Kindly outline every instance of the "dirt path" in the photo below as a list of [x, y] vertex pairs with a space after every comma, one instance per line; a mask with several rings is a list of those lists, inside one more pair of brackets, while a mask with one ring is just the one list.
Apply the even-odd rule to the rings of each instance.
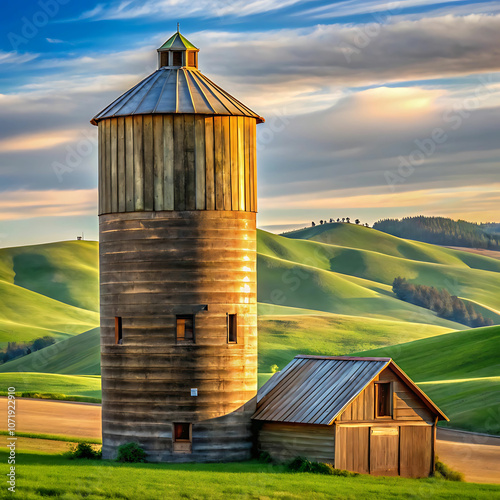
[[468, 252], [489, 257], [496, 259], [500, 259], [500, 251], [483, 249], [480, 249], [464, 247], [446, 246], [446, 248]]
[[[61, 402], [17, 398], [16, 403], [16, 431], [21, 432], [29, 432], [87, 438], [101, 438], [101, 405], [83, 403]], [[467, 481], [475, 482], [500, 484], [500, 438], [444, 429], [438, 429], [437, 454], [442, 461], [453, 469], [463, 472]], [[0, 415], [6, 415], [7, 407], [7, 398], [0, 396]], [[4, 423], [7, 419], [1, 419]]]
[[[101, 438], [101, 406], [96, 404], [51, 401], [21, 398], [16, 398], [16, 431], [69, 436], [87, 438]], [[7, 415], [7, 398], [0, 396], [0, 416]], [[0, 417], [2, 424], [2, 430], [6, 430], [6, 419]]]
[[453, 469], [464, 473], [466, 480], [470, 482], [487, 483], [493, 483], [500, 484], [500, 437], [494, 437], [471, 433], [442, 429], [438, 429], [436, 451], [441, 461]]

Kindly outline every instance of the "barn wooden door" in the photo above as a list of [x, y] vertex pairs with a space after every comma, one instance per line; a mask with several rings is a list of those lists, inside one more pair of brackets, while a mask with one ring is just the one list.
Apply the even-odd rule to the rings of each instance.
[[369, 473], [369, 462], [368, 449], [369, 427], [357, 427], [337, 426], [335, 442], [335, 467], [338, 468], [365, 474]]
[[400, 441], [401, 445], [400, 456], [400, 475], [406, 477], [427, 477], [431, 473], [432, 461], [432, 446], [433, 430], [432, 426], [401, 426], [401, 436]]
[[389, 476], [398, 475], [399, 471], [399, 427], [383, 428], [372, 427], [370, 430], [370, 474], [377, 475], [382, 475]]

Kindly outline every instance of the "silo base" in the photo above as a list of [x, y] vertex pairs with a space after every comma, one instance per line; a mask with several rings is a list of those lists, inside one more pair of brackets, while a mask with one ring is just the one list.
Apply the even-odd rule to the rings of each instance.
[[137, 443], [146, 450], [148, 462], [178, 463], [197, 462], [221, 462], [244, 461], [252, 458], [255, 442], [253, 434], [251, 417], [255, 411], [256, 402], [254, 398], [243, 407], [230, 414], [210, 420], [200, 421], [193, 424], [192, 431], [192, 452], [174, 452], [173, 426], [172, 422], [165, 422], [165, 433], [152, 436], [147, 427], [142, 430], [138, 428], [127, 437], [113, 433], [112, 429], [103, 423], [103, 459], [116, 460], [119, 446], [131, 442]]

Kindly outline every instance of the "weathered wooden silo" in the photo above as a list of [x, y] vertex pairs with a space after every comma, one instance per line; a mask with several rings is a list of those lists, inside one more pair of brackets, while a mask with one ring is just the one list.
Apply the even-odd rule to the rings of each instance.
[[254, 410], [257, 385], [256, 246], [256, 124], [264, 120], [198, 71], [198, 49], [177, 32], [158, 51], [159, 69], [116, 100], [91, 120], [99, 129], [99, 175], [100, 281], [103, 457], [114, 458], [120, 444], [135, 441], [144, 446], [150, 461], [211, 461], [248, 459], [252, 443], [250, 418]]

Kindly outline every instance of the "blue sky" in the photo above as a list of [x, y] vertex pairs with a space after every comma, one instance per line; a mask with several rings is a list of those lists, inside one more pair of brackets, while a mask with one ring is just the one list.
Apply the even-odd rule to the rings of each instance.
[[313, 220], [350, 216], [371, 223], [380, 218], [422, 214], [447, 216], [475, 221], [499, 221], [500, 6], [500, 2], [405, 0], [398, 2], [377, 1], [209, 0], [188, 3], [175, 0], [99, 2], [78, 2], [70, 0], [44, 0], [4, 4], [0, 45], [0, 247], [73, 238], [83, 230], [88, 238], [97, 239], [96, 195], [97, 177], [96, 129], [88, 120], [116, 97], [156, 69], [156, 48], [181, 24], [181, 32], [200, 48], [200, 70], [268, 120], [258, 129], [259, 190], [259, 226], [273, 230], [308, 224]]

